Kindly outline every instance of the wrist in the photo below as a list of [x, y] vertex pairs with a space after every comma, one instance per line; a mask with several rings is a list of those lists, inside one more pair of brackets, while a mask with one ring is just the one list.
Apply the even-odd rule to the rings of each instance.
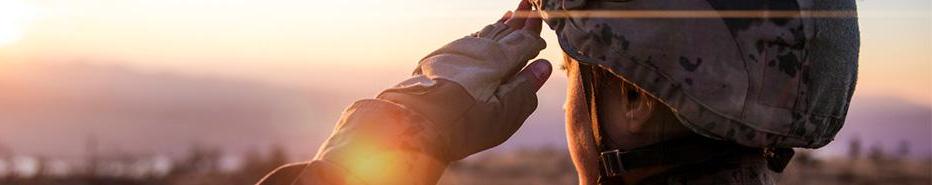
[[448, 124], [461, 119], [463, 114], [477, 102], [463, 86], [457, 82], [441, 78], [433, 79], [419, 75], [404, 82], [414, 81], [417, 83], [403, 83], [394, 88], [389, 89], [384, 91], [378, 95], [378, 99], [387, 101], [398, 104], [400, 106], [426, 118], [429, 122], [440, 124]]
[[[395, 88], [389, 89], [378, 95], [379, 99], [395, 103], [407, 110], [428, 120], [424, 126], [426, 131], [422, 133], [425, 137], [424, 141], [430, 142], [425, 145], [426, 153], [433, 156], [442, 161], [455, 161], [472, 154], [472, 152], [465, 152], [452, 147], [464, 147], [463, 138], [467, 138], [469, 131], [462, 122], [466, 114], [478, 103], [465, 89], [461, 84], [445, 79], [429, 79], [429, 83], [401, 84]], [[427, 78], [423, 76], [417, 76], [411, 79]]]
[[434, 184], [445, 169], [447, 161], [436, 156], [439, 134], [436, 130], [428, 128], [428, 121], [421, 116], [396, 103], [377, 99], [356, 101], [351, 107], [347, 109], [330, 138], [323, 145], [315, 158], [324, 161], [331, 163], [344, 169], [348, 175], [359, 179], [367, 184]]
[[317, 160], [325, 161], [332, 164], [346, 172], [347, 176], [343, 178], [355, 180], [364, 184], [415, 185], [431, 185], [436, 183], [442, 175], [448, 163], [425, 153], [413, 151], [392, 149], [377, 149], [381, 147], [374, 147], [355, 144], [351, 144], [328, 149], [320, 154]]

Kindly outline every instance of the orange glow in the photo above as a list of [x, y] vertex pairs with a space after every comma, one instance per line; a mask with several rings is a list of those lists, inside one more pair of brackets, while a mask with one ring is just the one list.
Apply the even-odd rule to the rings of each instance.
[[355, 176], [361, 179], [370, 179], [374, 182], [397, 182], [397, 179], [389, 179], [393, 177], [399, 177], [393, 169], [396, 169], [391, 162], [400, 161], [401, 156], [395, 152], [389, 152], [376, 150], [370, 146], [351, 146], [353, 147], [344, 160], [347, 160], [342, 164], [350, 164], [346, 168]]
[[38, 15], [37, 9], [29, 4], [19, 0], [0, 0], [0, 47], [12, 44], [21, 39], [25, 33], [27, 27]]

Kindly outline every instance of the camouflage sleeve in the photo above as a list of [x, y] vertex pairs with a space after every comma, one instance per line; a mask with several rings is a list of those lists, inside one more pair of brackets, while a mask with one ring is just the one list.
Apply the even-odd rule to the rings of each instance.
[[309, 162], [285, 165], [274, 170], [261, 180], [257, 185], [332, 185], [355, 184], [362, 184], [357, 180], [346, 174], [344, 170], [334, 166], [324, 161], [316, 160]]
[[314, 161], [307, 163], [287, 165], [274, 171], [261, 181], [259, 185], [358, 184], [435, 184], [446, 167], [447, 160], [440, 159], [438, 146], [443, 142], [441, 131], [432, 128], [433, 123], [418, 111], [402, 104], [380, 98], [378, 99], [367, 99], [358, 101], [345, 110], [329, 139], [321, 147]]

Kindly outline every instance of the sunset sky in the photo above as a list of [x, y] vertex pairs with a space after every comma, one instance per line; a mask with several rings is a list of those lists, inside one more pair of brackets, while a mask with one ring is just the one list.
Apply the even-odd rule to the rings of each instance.
[[[294, 81], [309, 74], [336, 68], [366, 70], [384, 69], [394, 71], [407, 71], [417, 59], [436, 47], [473, 31], [498, 17], [516, 3], [509, 1], [446, 1], [424, 0], [391, 1], [383, 0], [327, 1], [273, 0], [269, 1], [167, 0], [152, 1], [136, 0], [115, 1], [109, 0], [68, 1], [64, 0], [0, 0], [0, 59], [4, 62], [53, 61], [78, 59], [117, 63], [156, 69], [180, 70], [195, 73], [217, 73], [278, 81]], [[859, 1], [862, 31], [861, 75], [858, 94], [889, 94], [925, 104], [932, 104], [932, 84], [930, 56], [932, 37], [930, 29], [930, 2], [922, 0], [887, 0], [883, 1]], [[541, 57], [556, 60], [560, 54], [552, 32], [544, 32], [550, 46]]]
[[[468, 34], [497, 19], [508, 9], [513, 9], [517, 1], [495, 0], [451, 1], [425, 0], [302, 0], [0, 0], [0, 74], [17, 72], [16, 67], [38, 63], [86, 63], [127, 67], [146, 73], [166, 73], [254, 81], [313, 91], [326, 91], [347, 96], [334, 104], [348, 104], [354, 99], [365, 98], [405, 78], [419, 58], [441, 45]], [[927, 0], [858, 0], [862, 41], [859, 76], [856, 97], [880, 97], [900, 100], [923, 107], [932, 107], [932, 3]], [[557, 71], [541, 93], [543, 111], [559, 112], [564, 97], [565, 77]], [[545, 30], [543, 34], [549, 46], [540, 57], [559, 63], [561, 53], [552, 31]], [[547, 134], [561, 134], [562, 124], [544, 126]], [[533, 140], [542, 134], [531, 131], [522, 138]], [[543, 139], [549, 142], [564, 142], [562, 136]], [[563, 119], [537, 116], [530, 120]]]

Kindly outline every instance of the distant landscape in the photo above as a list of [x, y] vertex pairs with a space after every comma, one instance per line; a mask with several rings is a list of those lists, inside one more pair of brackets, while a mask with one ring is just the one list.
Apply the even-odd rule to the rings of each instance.
[[[278, 165], [309, 159], [327, 136], [341, 110], [354, 100], [373, 95], [365, 92], [349, 94], [326, 87], [310, 88], [245, 80], [152, 71], [141, 71], [130, 67], [74, 62], [70, 63], [25, 63], [0, 69], [0, 113], [0, 174], [2, 185], [161, 184], [185, 185], [250, 184]], [[930, 140], [932, 108], [891, 97], [856, 96], [845, 127], [833, 143], [822, 149], [802, 152], [781, 180], [782, 184], [871, 184], [875, 183], [914, 184], [930, 184]], [[450, 166], [441, 183], [446, 184], [576, 184], [575, 172], [566, 153], [562, 119], [563, 82], [558, 82], [541, 92], [541, 107], [511, 140], [488, 152], [482, 153]]]
[[[283, 154], [281, 148], [274, 148], [262, 155], [255, 153], [248, 155], [242, 166], [235, 168], [224, 168], [222, 155], [216, 151], [202, 148], [193, 148], [186, 158], [175, 161], [167, 161], [171, 164], [163, 170], [146, 171], [146, 169], [156, 169], [160, 165], [129, 156], [114, 158], [89, 158], [79, 171], [61, 174], [52, 174], [49, 168], [55, 166], [42, 160], [37, 163], [40, 167], [34, 174], [24, 174], [6, 173], [0, 177], [0, 184], [21, 185], [248, 185], [253, 184], [274, 168], [289, 161]], [[800, 184], [837, 185], [862, 184], [878, 184], [923, 185], [932, 183], [932, 159], [914, 159], [904, 158], [899, 154], [886, 154], [873, 149], [866, 153], [854, 152], [850, 156], [831, 158], [820, 158], [812, 156], [810, 151], [797, 150], [797, 154], [779, 180], [779, 184], [795, 185]], [[439, 184], [446, 185], [509, 185], [513, 184], [548, 185], [570, 185], [577, 184], [577, 176], [568, 155], [562, 148], [537, 148], [535, 149], [519, 149], [504, 153], [486, 153], [452, 164], [443, 176]]]

